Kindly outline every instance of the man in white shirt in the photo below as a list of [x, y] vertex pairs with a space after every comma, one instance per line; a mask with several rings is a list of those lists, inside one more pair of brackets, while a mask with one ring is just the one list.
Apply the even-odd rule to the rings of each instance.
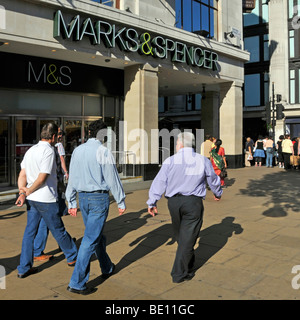
[[36, 268], [32, 268], [33, 262], [33, 255], [34, 237], [37, 232], [41, 218], [43, 218], [47, 226], [63, 251], [67, 259], [68, 265], [73, 266], [75, 263], [77, 255], [77, 248], [74, 242], [66, 230], [59, 214], [59, 210], [57, 200], [57, 179], [55, 155], [53, 147], [57, 138], [58, 126], [52, 123], [48, 123], [42, 128], [41, 135], [41, 141], [32, 147], [27, 151], [21, 164], [21, 171], [18, 178], [19, 196], [16, 202], [17, 206], [22, 206], [26, 198], [27, 212], [27, 225], [23, 236], [22, 249], [20, 260], [20, 264], [18, 267], [18, 278], [24, 278], [38, 271]]

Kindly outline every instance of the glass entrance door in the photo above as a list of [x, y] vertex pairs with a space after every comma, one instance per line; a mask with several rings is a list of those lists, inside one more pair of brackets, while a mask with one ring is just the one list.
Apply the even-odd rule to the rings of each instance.
[[17, 119], [15, 124], [16, 130], [15, 129], [16, 134], [15, 141], [16, 141], [15, 148], [15, 165], [16, 179], [15, 183], [17, 183], [18, 176], [21, 169], [20, 165], [27, 150], [32, 146], [38, 142], [37, 125], [37, 119]]
[[9, 133], [8, 129], [9, 119], [0, 119], [0, 185], [8, 185], [10, 182], [10, 154]]

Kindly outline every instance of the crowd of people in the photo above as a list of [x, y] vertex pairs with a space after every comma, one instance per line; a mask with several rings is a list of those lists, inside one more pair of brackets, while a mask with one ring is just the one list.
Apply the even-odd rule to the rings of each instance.
[[[18, 274], [18, 278], [24, 278], [39, 271], [33, 265], [34, 261], [50, 260], [53, 256], [44, 254], [49, 229], [67, 259], [67, 265], [74, 268], [67, 290], [73, 293], [86, 295], [94, 292], [96, 288], [88, 288], [86, 284], [89, 278], [91, 257], [94, 253], [98, 259], [103, 278], [107, 280], [115, 271], [115, 265], [111, 260], [106, 250], [106, 238], [103, 232], [109, 210], [109, 191], [117, 203], [119, 216], [126, 211], [125, 200], [126, 196], [121, 183], [113, 156], [98, 134], [107, 127], [101, 119], [89, 124], [89, 139], [73, 151], [68, 172], [64, 159], [65, 154], [62, 142], [63, 132], [55, 123], [48, 123], [41, 129], [41, 140], [27, 151], [21, 163], [21, 169], [18, 180], [19, 195], [16, 202], [17, 206], [27, 205], [27, 223], [23, 237]], [[201, 154], [195, 152], [195, 137], [190, 131], [178, 134], [175, 154], [164, 161], [149, 190], [148, 213], [152, 216], [157, 215], [157, 203], [164, 194], [167, 200], [175, 238], [178, 246], [171, 274], [174, 283], [190, 280], [194, 275], [194, 266], [195, 260], [194, 247], [202, 225], [204, 208], [203, 203], [208, 189], [212, 192], [216, 201], [220, 201], [225, 185], [227, 162], [221, 140], [208, 135], [201, 146]], [[287, 135], [280, 137], [276, 144], [271, 137], [259, 137], [255, 143], [251, 138], [247, 138], [245, 157], [245, 166], [251, 166], [252, 161], [257, 168], [265, 162], [267, 167], [278, 166], [287, 170], [299, 166], [300, 138], [292, 139]], [[78, 205], [85, 225], [85, 231], [79, 248], [65, 228], [62, 217], [67, 214], [77, 217]]]
[[245, 166], [249, 167], [253, 165], [256, 167], [260, 167], [265, 164], [269, 168], [276, 166], [283, 169], [288, 170], [295, 169], [299, 169], [300, 163], [300, 148], [299, 137], [291, 138], [289, 134], [284, 135], [280, 135], [278, 140], [276, 144], [272, 137], [268, 136], [264, 137], [260, 135], [255, 143], [249, 136], [246, 140], [245, 151]]
[[[21, 163], [21, 169], [18, 179], [19, 196], [16, 202], [17, 206], [27, 205], [27, 222], [24, 233], [17, 278], [25, 278], [39, 271], [33, 265], [35, 261], [47, 261], [54, 256], [44, 254], [49, 229], [66, 258], [68, 266], [74, 268], [67, 290], [72, 293], [86, 295], [95, 292], [96, 288], [86, 287], [90, 272], [91, 255], [96, 254], [104, 280], [115, 272], [115, 265], [111, 260], [106, 250], [106, 238], [103, 232], [109, 210], [109, 191], [117, 203], [120, 216], [126, 211], [125, 195], [112, 154], [98, 135], [106, 126], [102, 119], [91, 123], [89, 127], [89, 139], [73, 151], [68, 173], [65, 163], [63, 145], [56, 140], [62, 138], [63, 133], [54, 122], [44, 125], [41, 131], [41, 140], [27, 151]], [[203, 219], [203, 202], [208, 188], [214, 195], [215, 200], [220, 201], [223, 192], [224, 180], [221, 174], [227, 167], [224, 148], [220, 139], [213, 140], [211, 136], [203, 147], [208, 153], [206, 157], [195, 152], [195, 136], [189, 132], [178, 134], [175, 154], [164, 161], [149, 190], [148, 213], [152, 216], [157, 215], [157, 202], [163, 194], [167, 197], [175, 239], [178, 245], [171, 274], [174, 284], [194, 278], [194, 246], [199, 235]], [[67, 211], [70, 216], [76, 216], [79, 206], [85, 229], [79, 248], [65, 228], [62, 217]], [[59, 186], [68, 177], [67, 187]]]

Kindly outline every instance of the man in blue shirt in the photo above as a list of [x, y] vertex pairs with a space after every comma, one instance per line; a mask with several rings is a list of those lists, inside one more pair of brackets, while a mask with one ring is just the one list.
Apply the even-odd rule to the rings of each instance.
[[78, 194], [80, 208], [85, 226], [85, 232], [79, 250], [75, 268], [73, 273], [67, 290], [71, 292], [86, 295], [95, 291], [95, 288], [87, 288], [85, 283], [89, 280], [90, 261], [92, 254], [95, 253], [99, 261], [102, 272], [102, 277], [107, 278], [113, 273], [115, 266], [111, 261], [106, 251], [106, 239], [103, 233], [103, 229], [106, 221], [109, 209], [109, 190], [110, 190], [118, 205], [120, 215], [124, 213], [125, 209], [125, 194], [117, 171], [112, 153], [96, 138], [98, 132], [106, 129], [106, 125], [100, 119], [90, 124], [89, 129], [90, 137], [88, 141], [75, 149], [72, 155], [69, 170], [69, 179], [66, 194], [66, 198], [68, 202], [69, 214], [73, 216], [77, 215], [77, 206], [76, 195]]
[[222, 191], [220, 183], [220, 178], [216, 175], [209, 159], [195, 152], [193, 148], [195, 144], [195, 139], [193, 134], [189, 132], [179, 133], [177, 141], [176, 148], [177, 153], [173, 156], [165, 160], [159, 172], [155, 178], [149, 191], [148, 207], [148, 211], [153, 217], [157, 212], [157, 202], [164, 193], [168, 201], [168, 206], [170, 213], [175, 236], [178, 246], [174, 263], [171, 274], [174, 283], [179, 283], [183, 281], [192, 279], [194, 275], [193, 269], [195, 260], [194, 251], [194, 247], [202, 225], [203, 217], [203, 201], [206, 195], [206, 181], [214, 194], [216, 199], [221, 199]]

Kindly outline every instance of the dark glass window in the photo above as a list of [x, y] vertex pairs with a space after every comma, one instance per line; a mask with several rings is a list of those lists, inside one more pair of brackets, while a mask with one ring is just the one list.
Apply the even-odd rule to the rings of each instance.
[[187, 31], [193, 32], [203, 36], [211, 38], [215, 36], [215, 29], [217, 14], [217, 0], [176, 0], [176, 27], [183, 29]]
[[114, 0], [91, 0], [91, 1], [103, 4], [108, 6], [113, 7], [114, 3]]

